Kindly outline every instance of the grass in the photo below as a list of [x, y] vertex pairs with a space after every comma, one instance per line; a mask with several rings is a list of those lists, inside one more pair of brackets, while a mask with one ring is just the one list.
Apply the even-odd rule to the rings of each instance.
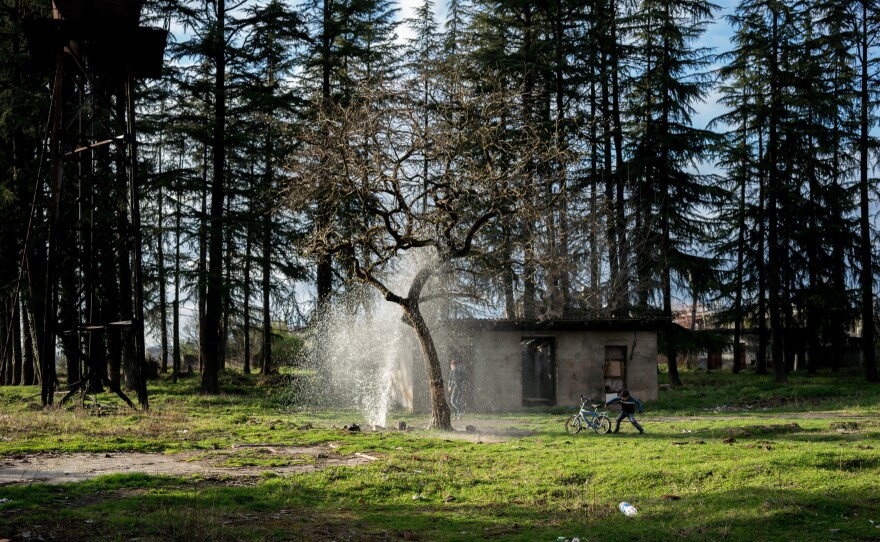
[[[566, 434], [563, 425], [569, 407], [469, 416], [465, 421], [482, 429], [477, 438], [421, 430], [348, 432], [341, 426], [361, 421], [354, 412], [291, 409], [277, 399], [277, 389], [259, 385], [258, 377], [224, 374], [225, 395], [207, 398], [196, 393], [198, 383], [191, 379], [173, 387], [168, 381], [151, 382], [151, 411], [136, 414], [109, 395], [78, 405], [46, 411], [34, 405], [35, 388], [0, 388], [0, 463], [24, 454], [57, 452], [194, 451], [217, 464], [263, 468], [262, 475], [249, 478], [166, 477], [137, 474], [104, 476], [82, 483], [0, 487], [0, 538], [22, 538], [24, 531], [47, 540], [210, 540], [465, 541], [469, 540], [554, 541], [560, 536], [588, 541], [623, 540], [850, 541], [880, 540], [880, 387], [851, 374], [792, 375], [787, 386], [753, 374], [683, 372], [683, 388], [665, 389], [640, 418], [648, 433], [639, 436], [625, 421], [619, 435]], [[336, 454], [364, 453], [379, 459], [359, 467], [329, 467], [283, 476], [272, 473], [281, 463], [257, 447], [236, 447], [241, 444], [318, 445], [333, 443]], [[417, 428], [427, 422], [425, 417], [396, 411], [388, 418]], [[616, 509], [620, 501], [633, 502], [640, 514], [627, 518]], [[282, 463], [309, 462], [307, 458], [289, 456]]]

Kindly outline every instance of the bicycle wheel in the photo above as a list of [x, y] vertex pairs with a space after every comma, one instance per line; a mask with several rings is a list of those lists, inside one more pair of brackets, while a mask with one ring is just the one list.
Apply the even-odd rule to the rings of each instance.
[[565, 425], [566, 431], [570, 434], [577, 434], [582, 428], [580, 416], [574, 415], [566, 420]]
[[609, 432], [611, 428], [611, 420], [605, 415], [601, 415], [596, 418], [595, 423], [593, 426], [594, 431], [599, 434], [605, 434]]

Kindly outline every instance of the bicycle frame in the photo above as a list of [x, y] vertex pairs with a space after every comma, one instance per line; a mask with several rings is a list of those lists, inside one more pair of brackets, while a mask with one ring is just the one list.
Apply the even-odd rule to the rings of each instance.
[[578, 433], [584, 426], [589, 427], [599, 434], [605, 434], [610, 430], [611, 422], [606, 412], [599, 412], [597, 409], [598, 405], [590, 405], [595, 409], [590, 411], [587, 407], [591, 399], [581, 396], [581, 404], [579, 412], [575, 415], [566, 420], [566, 428], [567, 432], [574, 434]]

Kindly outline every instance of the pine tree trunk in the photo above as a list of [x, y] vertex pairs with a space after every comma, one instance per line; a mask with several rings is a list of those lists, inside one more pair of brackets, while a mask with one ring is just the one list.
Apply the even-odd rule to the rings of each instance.
[[868, 31], [868, 21], [869, 17], [867, 0], [861, 0], [861, 30], [858, 38], [861, 50], [860, 103], [859, 167], [860, 171], [859, 189], [860, 197], [860, 253], [861, 273], [860, 277], [861, 297], [862, 345], [862, 360], [867, 382], [880, 382], [875, 357], [875, 328], [873, 287], [874, 271], [872, 251], [873, 243], [871, 228], [869, 172], [869, 131], [871, 127], [869, 113], [871, 106], [870, 80], [868, 68], [870, 38]]
[[261, 370], [262, 374], [269, 374], [273, 369], [272, 350], [272, 336], [270, 298], [271, 292], [271, 261], [272, 248], [271, 244], [272, 236], [272, 215], [267, 206], [265, 213], [262, 231], [262, 304], [262, 331]]
[[[250, 338], [251, 322], [250, 308], [251, 286], [252, 237], [253, 221], [249, 218], [246, 229], [246, 242], [244, 258], [245, 258], [243, 285], [243, 342], [243, 374], [250, 374], [251, 370], [251, 342]], [[251, 204], [251, 209], [253, 208], [253, 204]]]
[[208, 237], [209, 233], [208, 218], [208, 181], [209, 177], [208, 146], [203, 146], [202, 182], [200, 214], [199, 238], [198, 281], [198, 318], [199, 340], [199, 372], [203, 372], [205, 360], [203, 354], [207, 347], [206, 322], [207, 285], [208, 275]]
[[172, 382], [176, 384], [181, 371], [182, 364], [182, 360], [180, 338], [180, 293], [181, 271], [180, 267], [181, 259], [181, 227], [182, 195], [179, 190], [176, 195], [175, 226], [174, 280], [174, 295], [172, 319]]
[[225, 146], [226, 98], [225, 71], [226, 67], [225, 34], [225, 0], [218, 0], [216, 4], [216, 14], [217, 34], [214, 53], [215, 75], [214, 98], [214, 124], [212, 138], [212, 150], [213, 154], [210, 209], [208, 233], [208, 264], [204, 330], [205, 341], [202, 345], [203, 371], [200, 391], [205, 394], [216, 394], [220, 392], [219, 377], [222, 361], [222, 346], [225, 339], [222, 335], [222, 317], [224, 298], [223, 252], [224, 230], [225, 185]]
[[33, 385], [38, 384], [37, 374], [36, 370], [38, 357], [35, 350], [38, 343], [35, 339], [35, 327], [34, 322], [37, 321], [26, 301], [23, 305], [23, 357], [22, 380], [22, 385]]
[[[746, 179], [742, 177], [739, 181], [739, 188], [737, 212], [738, 216], [737, 233], [737, 262], [735, 272], [734, 327], [733, 362], [733, 374], [739, 374], [741, 367], [742, 350], [741, 341], [744, 316], [742, 304], [743, 296], [743, 284], [744, 264], [746, 245]], [[747, 133], [748, 119], [744, 119], [742, 136], [743, 140], [742, 146], [745, 147], [747, 139]], [[743, 171], [747, 170], [743, 166]]]
[[13, 339], [13, 372], [12, 385], [23, 385], [23, 362], [22, 341], [23, 333], [22, 318], [24, 317], [23, 304], [21, 301], [21, 294], [14, 301], [12, 341]]
[[165, 264], [164, 245], [164, 206], [163, 189], [160, 187], [158, 191], [158, 198], [157, 251], [158, 285], [157, 293], [159, 300], [160, 364], [160, 369], [163, 374], [168, 372], [168, 355], [169, 351], [168, 332], [168, 312], [165, 286], [167, 283]]
[[[331, 31], [332, 19], [332, 0], [323, 0], [323, 17], [321, 53], [322, 85], [321, 91], [322, 101], [322, 107], [329, 107], [331, 100], [331, 73], [332, 69], [331, 50], [334, 35]], [[321, 252], [317, 257], [316, 266], [316, 293], [318, 304], [318, 312], [320, 313], [332, 294], [333, 284], [333, 271], [331, 255]], [[330, 209], [325, 208], [324, 204], [319, 201], [318, 208], [316, 229], [324, 228], [328, 221], [333, 219]]]
[[[767, 235], [766, 226], [767, 193], [765, 172], [766, 168], [762, 167], [759, 172], [759, 208], [760, 208], [758, 229], [759, 233], [757, 256], [758, 288], [758, 345], [756, 365], [756, 373], [760, 375], [767, 375], [767, 341], [768, 337], [767, 328], [767, 299], [766, 295], [767, 287], [767, 269], [765, 255]], [[765, 152], [763, 138], [763, 131], [759, 129], [758, 138], [758, 156], [763, 157]]]
[[784, 351], [784, 335], [780, 294], [782, 293], [781, 274], [781, 244], [779, 228], [779, 202], [782, 189], [780, 175], [777, 164], [779, 157], [778, 125], [780, 120], [779, 72], [777, 64], [778, 30], [778, 15], [774, 12], [772, 24], [772, 49], [770, 67], [770, 108], [768, 154], [769, 177], [768, 182], [768, 259], [767, 263], [771, 338], [771, 355], [773, 363], [775, 380], [780, 383], [786, 382]]

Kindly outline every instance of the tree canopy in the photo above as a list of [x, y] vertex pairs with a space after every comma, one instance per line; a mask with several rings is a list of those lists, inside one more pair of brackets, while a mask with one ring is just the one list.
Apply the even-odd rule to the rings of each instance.
[[[273, 372], [272, 337], [310, 324], [324, 304], [365, 282], [398, 304], [418, 332], [424, 284], [442, 270], [455, 297], [456, 314], [511, 319], [659, 317], [669, 322], [661, 343], [675, 385], [682, 323], [698, 303], [714, 315], [714, 326], [734, 328], [735, 360], [743, 335], [758, 337], [756, 368], [783, 383], [798, 358], [811, 370], [840, 367], [848, 337], [860, 337], [865, 377], [875, 382], [875, 241], [879, 13], [875, 1], [742, 0], [725, 19], [733, 34], [725, 51], [702, 46], [707, 29], [722, 16], [712, 3], [673, 0], [544, 2], [455, 0], [439, 7], [425, 0], [403, 21], [401, 6], [389, 0], [310, 0], [294, 6], [273, 0], [240, 2], [166, 1], [145, 4], [141, 23], [171, 29], [162, 76], [138, 80], [127, 95], [121, 82], [87, 70], [69, 47], [50, 68], [35, 61], [30, 23], [52, 16], [41, 4], [24, 0], [0, 5], [0, 142], [0, 209], [9, 219], [0, 224], [0, 383], [58, 385], [53, 374], [39, 374], [39, 359], [61, 350], [71, 379], [83, 365], [115, 384], [138, 387], [132, 347], [118, 322], [141, 322], [160, 347], [160, 370], [181, 371], [183, 355], [200, 353], [203, 393], [218, 393], [217, 374], [234, 358], [246, 368]], [[390, 290], [383, 276], [405, 252], [429, 248], [436, 258], [404, 293]], [[436, 352], [431, 353], [430, 333], [419, 333], [435, 397], [434, 423], [448, 425]], [[698, 107], [716, 100], [724, 112], [707, 127], [693, 124]], [[125, 118], [138, 119], [137, 145], [117, 133]]]

